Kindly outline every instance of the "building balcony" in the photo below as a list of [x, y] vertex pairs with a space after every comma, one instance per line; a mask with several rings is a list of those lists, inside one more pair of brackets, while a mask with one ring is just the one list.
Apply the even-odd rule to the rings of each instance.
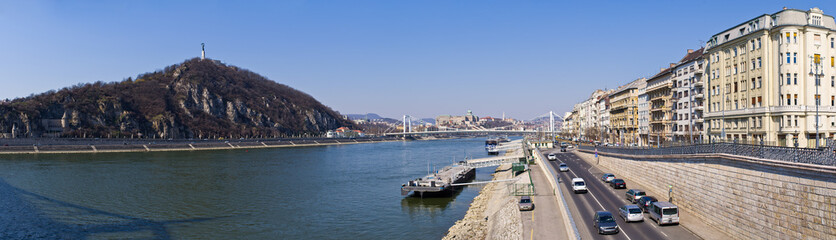
[[704, 121], [704, 119], [702, 118], [697, 118], [695, 119], [694, 119], [696, 123], [703, 123]]
[[704, 86], [704, 82], [702, 81], [695, 81], [697, 82], [693, 83], [694, 87], [700, 87]]
[[650, 112], [655, 112], [666, 111], [670, 111], [671, 109], [671, 107], [663, 106], [661, 107], [659, 107], [650, 109]]
[[[776, 114], [787, 113], [801, 113], [814, 114], [816, 110], [816, 106], [774, 106], [770, 107], [763, 107], [740, 109], [735, 110], [719, 111], [711, 112], [704, 115], [707, 117], [720, 117], [724, 115], [726, 116], [745, 115], [759, 114], [770, 113]], [[836, 107], [832, 106], [819, 106], [818, 113], [836, 113]]]
[[694, 97], [696, 99], [702, 99], [704, 98], [704, 94], [702, 93], [697, 93], [699, 94], [695, 94]]
[[612, 106], [612, 109], [611, 107], [610, 112], [616, 112], [620, 110], [627, 109], [628, 107], [628, 105], [619, 105], [615, 106]]
[[698, 111], [702, 111], [704, 110], [704, 106], [696, 106], [695, 105], [694, 110]]

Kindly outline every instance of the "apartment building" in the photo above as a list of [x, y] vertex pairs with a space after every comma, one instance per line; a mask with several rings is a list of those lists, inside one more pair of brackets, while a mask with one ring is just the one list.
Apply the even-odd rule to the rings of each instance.
[[692, 142], [698, 142], [702, 139], [703, 127], [703, 102], [704, 98], [703, 89], [703, 75], [705, 68], [704, 61], [702, 57], [704, 49], [700, 49], [696, 50], [688, 49], [686, 54], [673, 69], [671, 74], [672, 90], [671, 90], [673, 114], [672, 121], [673, 141], [694, 143]]
[[646, 92], [647, 86], [646, 80], [637, 90], [637, 96], [638, 124], [639, 146], [649, 146], [649, 137], [648, 139], [649, 131], [649, 99]]
[[637, 144], [639, 139], [638, 130], [638, 88], [642, 85], [646, 84], [646, 79], [641, 78], [620, 87], [613, 92], [610, 96], [612, 102], [612, 106], [610, 110], [610, 118], [614, 142], [623, 145]]
[[646, 80], [647, 87], [646, 91], [649, 99], [649, 128], [648, 141], [650, 146], [658, 146], [668, 142], [672, 141], [672, 110], [671, 92], [672, 80], [672, 70], [675, 64], [670, 64], [670, 68], [661, 69], [659, 73]]
[[833, 17], [825, 14], [818, 7], [808, 10], [784, 9], [775, 13], [758, 16], [712, 36], [705, 48], [704, 56], [707, 60], [707, 88], [705, 120], [707, 124], [706, 135], [712, 139], [735, 140], [776, 143], [785, 146], [811, 147], [815, 145], [817, 125], [820, 138], [834, 138], [836, 131], [836, 62], [836, 23]]

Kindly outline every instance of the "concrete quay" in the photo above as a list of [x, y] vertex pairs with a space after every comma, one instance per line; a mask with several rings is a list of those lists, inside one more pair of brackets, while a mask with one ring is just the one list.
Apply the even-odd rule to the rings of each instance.
[[[518, 208], [517, 198], [510, 195], [509, 185], [503, 182], [493, 182], [485, 185], [480, 192], [478, 196], [475, 197], [463, 219], [456, 222], [448, 231], [443, 240], [466, 239], [522, 239], [522, 225], [520, 215]], [[511, 168], [511, 164], [504, 164], [497, 167], [493, 180], [504, 180], [514, 178]]]

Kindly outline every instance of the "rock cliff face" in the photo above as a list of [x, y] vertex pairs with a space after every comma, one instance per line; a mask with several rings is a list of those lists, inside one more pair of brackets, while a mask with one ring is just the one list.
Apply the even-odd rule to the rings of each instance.
[[267, 79], [250, 71], [226, 65], [214, 60], [191, 59], [183, 63], [167, 67], [162, 71], [140, 75], [135, 80], [129, 78], [121, 82], [85, 84], [15, 100], [0, 105], [0, 137], [32, 137], [51, 136], [74, 137], [116, 137], [199, 138], [280, 137], [303, 134], [318, 135], [330, 129], [344, 127], [355, 128], [353, 124], [309, 95]]

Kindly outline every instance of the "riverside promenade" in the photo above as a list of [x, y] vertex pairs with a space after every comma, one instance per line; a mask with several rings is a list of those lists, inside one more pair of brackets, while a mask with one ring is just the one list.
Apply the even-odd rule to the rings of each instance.
[[301, 138], [279, 139], [251, 139], [229, 140], [173, 140], [151, 139], [51, 139], [47, 138], [15, 139], [0, 139], [0, 154], [52, 154], [85, 153], [130, 152], [188, 151], [209, 150], [249, 149], [268, 148], [304, 147], [386, 142], [402, 140], [394, 137], [376, 137], [374, 138], [358, 138], [354, 139], [344, 138]]
[[[536, 157], [536, 164], [531, 164], [529, 170], [515, 176], [510, 164], [503, 164], [496, 168], [493, 181], [517, 178], [521, 180], [514, 182], [496, 182], [488, 183], [474, 200], [464, 218], [451, 227], [444, 239], [571, 239], [569, 232], [571, 228], [566, 221], [564, 207], [561, 203], [560, 195], [556, 195], [553, 186], [557, 180], [549, 180], [548, 166], [540, 158]], [[514, 184], [527, 184], [533, 182], [534, 190], [532, 197], [536, 208], [531, 211], [520, 212], [518, 208], [519, 196], [514, 196], [512, 188]], [[506, 155], [515, 154], [509, 150]]]

